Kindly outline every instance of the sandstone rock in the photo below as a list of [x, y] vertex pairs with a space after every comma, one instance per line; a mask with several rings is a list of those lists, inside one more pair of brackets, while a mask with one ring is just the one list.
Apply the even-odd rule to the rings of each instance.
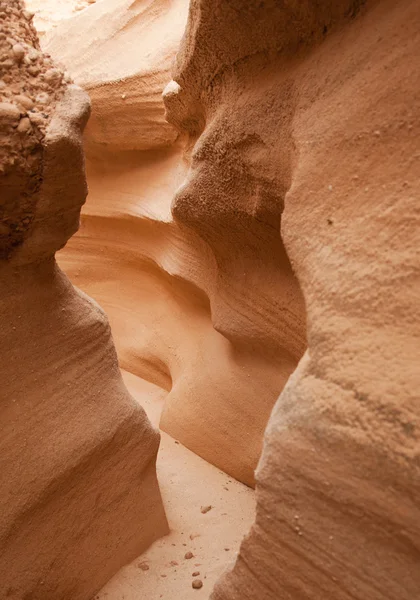
[[[172, 61], [186, 22], [188, 7], [188, 0], [179, 0], [169, 3], [159, 0], [150, 0], [140, 3], [133, 0], [103, 0], [88, 9], [58, 24], [56, 28], [46, 34], [43, 40], [43, 47], [70, 72], [75, 82], [89, 92], [92, 105], [92, 115], [85, 133], [88, 152], [102, 151], [103, 147], [124, 150], [145, 150], [169, 145], [177, 138], [177, 131], [165, 121], [161, 94], [168, 80]], [[65, 43], [69, 39], [73, 39], [71, 44]], [[90, 35], [94, 28], [96, 36]]]
[[[420, 512], [416, 497], [420, 497], [418, 375], [419, 320], [417, 315], [419, 265], [417, 256], [419, 215], [416, 204], [420, 82], [417, 68], [419, 7], [417, 2], [360, 2], [266, 4], [263, 12], [260, 2], [201, 1], [193, 3], [190, 20], [173, 75], [181, 90], [168, 103], [167, 119], [194, 136], [202, 132], [194, 148], [191, 172], [174, 205], [175, 217], [201, 233], [218, 252], [218, 265], [228, 262], [223, 280], [231, 285], [236, 272], [227, 271], [235, 259], [225, 234], [233, 214], [238, 222], [242, 213], [275, 227], [271, 205], [256, 202], [238, 182], [249, 181], [244, 157], [258, 165], [259, 182], [267, 176], [273, 207], [284, 207], [279, 228], [305, 300], [308, 329], [308, 349], [275, 406], [266, 433], [264, 451], [257, 472], [257, 516], [232, 572], [224, 577], [213, 592], [212, 600], [349, 599], [408, 600], [420, 594]], [[217, 308], [211, 314], [225, 335], [234, 336], [235, 319]], [[264, 265], [281, 264], [278, 255], [266, 256], [267, 240], [260, 237]], [[273, 279], [261, 265], [257, 270], [264, 283], [273, 290]], [[289, 306], [296, 307], [297, 293]]]
[[[62, 61], [91, 94], [101, 93], [106, 134], [95, 144], [90, 132], [86, 133], [90, 195], [83, 212], [81, 230], [59, 256], [61, 266], [83, 290], [95, 296], [110, 316], [121, 367], [158, 385], [168, 391], [161, 427], [196, 453], [249, 485], [254, 484], [254, 473], [261, 451], [263, 433], [274, 402], [305, 348], [305, 332], [303, 302], [277, 231], [269, 223], [244, 215], [251, 224], [250, 232], [232, 218], [226, 231], [226, 248], [209, 244], [206, 237], [171, 214], [172, 198], [187, 174], [189, 160], [181, 140], [166, 150], [153, 150], [164, 137], [168, 143], [178, 135], [172, 127], [170, 140], [167, 136], [160, 95], [167, 81], [154, 66], [154, 58], [165, 54], [165, 77], [169, 77], [169, 58], [176, 50], [173, 42], [169, 53], [166, 46], [176, 33], [171, 18], [173, 6], [167, 15], [159, 1], [153, 5], [157, 19], [150, 21], [148, 10], [130, 21], [128, 37], [136, 48], [141, 35], [154, 49], [146, 70], [140, 71], [138, 58], [115, 52], [115, 46], [120, 43], [119, 23], [126, 22], [121, 5], [102, 2], [63, 24], [44, 39], [45, 46]], [[134, 79], [123, 80], [118, 95], [118, 106], [130, 126], [121, 128], [124, 138], [122, 147], [114, 118], [107, 109], [113, 104], [114, 85], [99, 84], [104, 75], [103, 57], [92, 44], [89, 26], [96, 19], [105, 24], [102, 50], [116, 54], [111, 61], [110, 80], [124, 69], [138, 69]], [[150, 117], [150, 105], [147, 94], [138, 97], [139, 88], [149, 89], [149, 68], [153, 70], [153, 80], [159, 83], [159, 103], [162, 119], [147, 122], [156, 132], [150, 135], [142, 120], [146, 112]], [[262, 283], [260, 310], [253, 309], [253, 284], [267, 278], [275, 280], [275, 287]], [[151, 151], [126, 153], [124, 149], [137, 148], [137, 124], [148, 136], [142, 147]], [[175, 96], [182, 105], [180, 86], [173, 82], [165, 90], [165, 103]], [[248, 179], [253, 194], [260, 196], [257, 164]], [[62, 43], [68, 29], [81, 43], [70, 48]], [[230, 254], [229, 235], [240, 251], [229, 260], [220, 258], [222, 252]], [[268, 250], [254, 252], [260, 238], [267, 241]], [[281, 208], [272, 204], [273, 218], [278, 226]], [[271, 263], [257, 274], [267, 255]], [[118, 17], [110, 26], [111, 8]], [[89, 76], [98, 82], [90, 89]], [[127, 87], [131, 80], [137, 87], [134, 91]], [[274, 257], [279, 255], [282, 265], [275, 264]], [[161, 38], [154, 35], [157, 27], [162, 33]], [[270, 194], [261, 191], [265, 203]], [[225, 175], [214, 173], [216, 180]]]
[[[36, 96], [42, 90], [49, 95], [41, 120], [22, 119], [28, 127], [25, 135], [0, 119], [0, 323], [0, 351], [3, 379], [0, 394], [0, 596], [13, 599], [54, 600], [58, 599], [87, 600], [124, 564], [135, 557], [155, 539], [168, 531], [155, 473], [155, 461], [160, 437], [123, 385], [107, 320], [100, 307], [72, 285], [56, 264], [54, 254], [78, 228], [80, 209], [85, 200], [86, 190], [81, 135], [89, 113], [88, 97], [79, 87], [61, 85], [45, 89], [30, 77], [27, 66], [12, 63], [2, 81], [19, 82], [29, 95]], [[23, 17], [21, 1], [13, 0], [12, 5], [16, 10], [7, 12], [0, 25], [23, 43], [38, 48], [35, 30], [18, 28]], [[11, 91], [8, 113], [18, 122], [20, 95]], [[51, 62], [40, 57], [40, 69], [45, 71]]]
[[[232, 238], [239, 246], [239, 233], [226, 239], [226, 231], [248, 213], [248, 233], [254, 219], [275, 227], [274, 210], [286, 206], [278, 225], [304, 296], [308, 319], [308, 350], [277, 402], [267, 430], [263, 455], [257, 473], [257, 517], [233, 570], [215, 589], [213, 600], [347, 598], [408, 600], [419, 594], [420, 514], [415, 499], [420, 493], [420, 474], [417, 466], [419, 413], [414, 400], [418, 384], [413, 350], [420, 336], [415, 310], [418, 293], [418, 212], [415, 207], [418, 110], [420, 86], [416, 69], [418, 5], [413, 1], [369, 3], [362, 10], [357, 2], [276, 5], [268, 3], [261, 11], [261, 3], [209, 2], [203, 0], [193, 4], [189, 24], [172, 78], [180, 86], [167, 97], [167, 118], [199, 139], [194, 148], [191, 172], [174, 205], [175, 217], [200, 233], [215, 250], [227, 285], [233, 287], [238, 270], [232, 248]], [[268, 241], [260, 235], [253, 251], [263, 257], [256, 289], [274, 288], [266, 266], [282, 263], [272, 250], [267, 257]], [[235, 341], [249, 330], [238, 326], [225, 306], [212, 305], [212, 316], [218, 329]], [[266, 177], [269, 203], [253, 200], [246, 159], [258, 171], [260, 187]], [[286, 294], [292, 309], [296, 310], [298, 295]], [[267, 327], [266, 346], [273, 345], [274, 334]], [[290, 323], [300, 323], [295, 313]]]

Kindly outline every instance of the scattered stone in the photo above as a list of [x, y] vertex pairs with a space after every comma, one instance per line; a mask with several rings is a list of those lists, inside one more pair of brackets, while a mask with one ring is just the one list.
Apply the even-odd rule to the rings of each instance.
[[28, 66], [28, 70], [29, 74], [33, 76], [34, 77], [38, 76], [40, 72], [40, 68], [38, 66], [34, 65], [33, 65], [29, 67]]
[[202, 514], [206, 514], [208, 512], [212, 509], [212, 506], [211, 505], [207, 506], [201, 507], [201, 512]]
[[17, 106], [11, 103], [1, 102], [0, 105], [0, 122], [17, 122], [20, 117], [20, 112]]
[[170, 560], [170, 565], [173, 566], [178, 566], [179, 564], [177, 561], [173, 560], [171, 562]]
[[196, 571], [192, 573], [192, 577], [198, 577], [200, 574], [200, 572], [198, 571]]
[[43, 127], [45, 125], [46, 121], [46, 120], [42, 114], [37, 112], [29, 112], [28, 114], [29, 120], [30, 118], [31, 123], [39, 127]]
[[41, 92], [36, 96], [35, 101], [37, 104], [46, 105], [49, 103], [49, 95], [45, 92]]
[[148, 571], [150, 568], [147, 562], [141, 562], [137, 564], [138, 568], [139, 568], [143, 571]]
[[49, 83], [53, 85], [55, 85], [60, 84], [63, 77], [62, 73], [59, 69], [55, 68], [51, 68], [46, 71], [44, 75], [44, 79]]
[[230, 551], [230, 548], [225, 547], [224, 550], [226, 551]]
[[25, 117], [21, 119], [17, 128], [17, 131], [20, 133], [26, 133], [31, 130], [31, 123], [29, 118]]
[[203, 582], [199, 579], [194, 579], [192, 583], [192, 588], [195, 589], [201, 589], [203, 586]]
[[17, 62], [21, 62], [23, 59], [25, 55], [25, 51], [24, 47], [20, 44], [16, 43], [18, 44], [14, 44], [12, 49], [14, 57]]
[[21, 94], [20, 94], [14, 97], [15, 102], [26, 110], [31, 110], [34, 106], [34, 102], [28, 96]]
[[25, 9], [22, 13], [23, 17], [29, 22], [33, 19], [34, 15], [34, 13], [30, 11], [26, 10]]
[[192, 559], [194, 555], [192, 555], [194, 554], [190, 551], [186, 553], [184, 557], [186, 559]]
[[34, 62], [38, 60], [41, 56], [40, 52], [34, 48], [30, 48], [29, 52], [28, 50], [28, 55], [27, 55], [30, 61]]

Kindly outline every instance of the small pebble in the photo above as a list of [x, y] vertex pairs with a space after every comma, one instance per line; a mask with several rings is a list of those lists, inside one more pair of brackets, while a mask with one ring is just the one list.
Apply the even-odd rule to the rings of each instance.
[[28, 58], [33, 62], [35, 62], [41, 56], [39, 51], [34, 48], [30, 48], [28, 52]]
[[21, 119], [17, 128], [17, 131], [20, 133], [27, 133], [31, 128], [31, 123], [29, 118], [25, 117]]
[[203, 582], [200, 580], [198, 579], [194, 579], [192, 583], [192, 588], [195, 589], [201, 589], [203, 586]]
[[186, 559], [192, 559], [194, 555], [193, 554], [193, 553], [189, 551], [189, 552], [186, 553], [184, 557]]
[[25, 55], [25, 51], [24, 47], [20, 44], [14, 44], [12, 49], [13, 53], [14, 56], [17, 61], [20, 62], [22, 61]]
[[36, 96], [35, 101], [38, 104], [44, 105], [48, 104], [49, 100], [49, 95], [45, 92], [41, 92]]
[[13, 103], [0, 102], [0, 121], [17, 121], [20, 117], [20, 112], [18, 108]]
[[151, 568], [149, 566], [146, 562], [142, 562], [137, 564], [138, 568], [139, 568], [143, 571], [147, 571]]
[[40, 69], [39, 67], [35, 65], [31, 65], [27, 70], [28, 70], [29, 74], [35, 77], [40, 73]]
[[33, 108], [34, 106], [34, 102], [27, 96], [21, 94], [16, 96], [15, 95], [14, 101], [19, 105], [23, 107], [24, 109], [29, 110]]
[[31, 123], [37, 126], [44, 126], [45, 124], [45, 120], [44, 116], [40, 113], [36, 112], [34, 113], [29, 111], [28, 115], [29, 119], [30, 119]]
[[28, 21], [31, 21], [33, 19], [34, 15], [34, 13], [30, 11], [24, 10], [22, 13], [23, 17]]
[[212, 506], [211, 505], [207, 506], [201, 507], [201, 512], [202, 514], [206, 514], [208, 512], [212, 509]]
[[200, 572], [198, 571], [196, 571], [192, 573], [192, 577], [198, 577], [200, 574]]
[[55, 68], [50, 68], [44, 73], [44, 77], [46, 81], [52, 84], [56, 84], [60, 82], [61, 82], [63, 75], [61, 71], [59, 69]]

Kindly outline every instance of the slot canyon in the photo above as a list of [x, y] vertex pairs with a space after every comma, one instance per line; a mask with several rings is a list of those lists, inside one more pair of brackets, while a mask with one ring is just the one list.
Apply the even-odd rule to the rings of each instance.
[[0, 0], [0, 547], [0, 600], [420, 600], [420, 2], [413, 0], [17, 0]]

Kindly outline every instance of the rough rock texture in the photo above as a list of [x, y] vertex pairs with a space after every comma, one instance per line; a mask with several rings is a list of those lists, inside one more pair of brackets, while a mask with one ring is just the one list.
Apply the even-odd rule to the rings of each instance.
[[[305, 349], [304, 311], [302, 298], [278, 233], [282, 208], [272, 166], [264, 166], [262, 157], [270, 151], [257, 139], [238, 129], [232, 143], [237, 150], [230, 164], [232, 188], [220, 189], [220, 202], [226, 202], [224, 216], [211, 211], [203, 229], [192, 230], [185, 219], [170, 210], [175, 191], [185, 180], [190, 160], [184, 139], [176, 140], [175, 126], [164, 124], [164, 107], [161, 96], [177, 48], [176, 35], [180, 36], [187, 3], [174, 2], [116, 3], [105, 0], [64, 22], [42, 40], [44, 45], [93, 96], [93, 114], [104, 120], [106, 135], [100, 141], [93, 129], [87, 131], [89, 198], [83, 211], [81, 230], [59, 256], [60, 264], [76, 284], [101, 302], [110, 318], [122, 368], [163, 388], [168, 392], [160, 427], [195, 452], [243, 482], [253, 485], [255, 468], [261, 452], [263, 433], [275, 400]], [[102, 50], [98, 50], [85, 31], [99, 18]], [[203, 185], [216, 186], [220, 173], [217, 164]], [[109, 111], [118, 78], [117, 111]], [[243, 201], [243, 211], [238, 205], [240, 193], [252, 198], [250, 207]], [[132, 49], [139, 47], [153, 53], [143, 58]], [[72, 36], [81, 42], [68, 47], [62, 41]], [[167, 86], [166, 97], [176, 94], [177, 86]], [[134, 88], [143, 91], [129, 103]], [[222, 155], [226, 149], [216, 146], [213, 151]], [[230, 206], [229, 194], [239, 196]], [[131, 18], [128, 32], [121, 26]], [[102, 56], [111, 67], [108, 76]], [[169, 148], [158, 148], [165, 141]], [[242, 184], [236, 180], [242, 174]]]
[[114, 149], [125, 150], [147, 150], [151, 148], [165, 146], [175, 141], [177, 134], [175, 128], [166, 122], [161, 97], [162, 91], [170, 76], [171, 62], [186, 24], [188, 0], [102, 0], [70, 19], [64, 20], [44, 36], [43, 46], [69, 70], [75, 82], [89, 92], [92, 106], [92, 114], [84, 135], [88, 152], [98, 152], [110, 146]]
[[[167, 96], [168, 119], [198, 138], [187, 183], [174, 201], [174, 214], [216, 248], [224, 228], [230, 232], [229, 212], [236, 202], [235, 225], [239, 228], [246, 213], [275, 225], [266, 204], [257, 201], [240, 182], [248, 180], [243, 163], [249, 156], [260, 159], [258, 174], [268, 172], [278, 204], [285, 203], [280, 231], [304, 296], [307, 311], [308, 349], [275, 406], [266, 434], [264, 451], [257, 473], [257, 518], [232, 572], [226, 575], [214, 591], [212, 600], [325, 600], [411, 600], [420, 596], [420, 412], [418, 403], [419, 289], [419, 135], [420, 78], [418, 69], [420, 5], [413, 0], [370, 2], [243, 2], [193, 0], [189, 23]], [[214, 312], [216, 327], [236, 338], [235, 320]], [[226, 271], [235, 260], [233, 247], [225, 240]]]
[[78, 228], [79, 215], [86, 193], [81, 134], [89, 113], [88, 97], [79, 87], [63, 84], [63, 76], [46, 55], [41, 54], [29, 14], [24, 12], [20, 0], [0, 2], [1, 93], [0, 114], [0, 211], [1, 243], [0, 272], [0, 361], [2, 372], [0, 405], [0, 597], [21, 600], [88, 600], [122, 566], [168, 530], [154, 468], [159, 436], [123, 385], [106, 317], [100, 308], [83, 293], [75, 289], [55, 263], [54, 254]]

